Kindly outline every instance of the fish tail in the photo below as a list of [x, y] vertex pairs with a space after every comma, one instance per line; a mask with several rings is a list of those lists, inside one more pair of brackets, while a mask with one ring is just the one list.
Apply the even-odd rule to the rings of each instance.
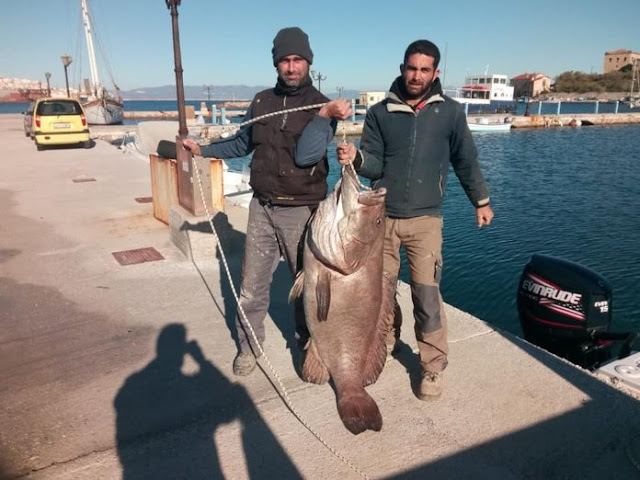
[[382, 418], [378, 406], [371, 396], [362, 388], [361, 390], [351, 391], [338, 395], [338, 412], [346, 428], [352, 433], [356, 435], [368, 430], [380, 431], [382, 427]]

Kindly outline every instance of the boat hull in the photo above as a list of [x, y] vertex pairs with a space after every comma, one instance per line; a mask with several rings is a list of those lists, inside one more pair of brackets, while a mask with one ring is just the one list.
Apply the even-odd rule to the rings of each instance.
[[109, 99], [95, 99], [97, 100], [87, 101], [82, 103], [87, 121], [89, 125], [105, 125], [122, 124], [124, 117], [124, 108], [122, 103]]

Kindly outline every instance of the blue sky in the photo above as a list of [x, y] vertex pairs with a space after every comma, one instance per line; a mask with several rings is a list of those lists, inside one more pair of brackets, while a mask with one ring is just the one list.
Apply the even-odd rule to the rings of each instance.
[[[323, 92], [334, 92], [338, 86], [358, 90], [386, 90], [396, 75], [406, 46], [413, 40], [426, 37], [439, 45], [443, 58], [439, 67], [447, 85], [461, 86], [466, 75], [488, 71], [513, 76], [526, 72], [544, 72], [552, 77], [566, 70], [601, 73], [604, 52], [622, 48], [640, 51], [640, 0], [566, 0], [539, 0], [535, 2], [496, 0], [487, 2], [455, 0], [354, 1], [232, 0], [184, 0], [178, 9], [184, 81], [188, 85], [272, 85], [276, 79], [270, 53], [273, 37], [281, 27], [298, 25], [308, 33], [314, 53], [314, 68], [327, 78], [322, 83]], [[64, 71], [59, 57], [66, 52], [75, 59], [69, 68], [70, 83], [77, 83], [89, 74], [80, 15], [79, 0], [19, 0], [3, 3], [3, 13], [0, 19], [0, 76], [44, 80], [44, 72], [52, 72], [51, 87], [64, 87]], [[170, 15], [164, 0], [89, 0], [99, 41], [120, 89], [127, 90], [175, 83]], [[103, 80], [108, 80], [108, 73], [102, 73]]]

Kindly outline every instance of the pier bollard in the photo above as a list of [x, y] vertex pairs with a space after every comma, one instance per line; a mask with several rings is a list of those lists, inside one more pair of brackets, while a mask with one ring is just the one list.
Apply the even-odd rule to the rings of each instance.
[[619, 102], [620, 101], [616, 100], [615, 105], [615, 109], [614, 113], [617, 114], [618, 114], [619, 106]]
[[542, 107], [543, 102], [541, 101], [539, 101], [538, 104], [538, 113], [536, 114], [541, 115]]
[[595, 114], [598, 114], [599, 112], [599, 101], [596, 101], [595, 104]]
[[223, 125], [227, 124], [226, 113], [226, 109], [227, 108], [223, 107], [219, 110], [221, 110], [221, 116], [220, 121], [221, 125]]
[[213, 125], [217, 125], [218, 121], [217, 114], [217, 107], [214, 103], [212, 106], [212, 123]]
[[351, 107], [352, 111], [351, 120], [353, 122], [355, 122], [355, 115], [356, 117], [355, 110], [355, 99], [351, 99]]
[[560, 115], [561, 107], [561, 101], [558, 101], [557, 106], [557, 110], [556, 114], [559, 115]]

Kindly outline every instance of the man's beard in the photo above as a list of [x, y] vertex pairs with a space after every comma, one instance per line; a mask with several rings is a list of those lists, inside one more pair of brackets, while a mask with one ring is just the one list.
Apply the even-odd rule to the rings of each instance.
[[431, 88], [432, 82], [430, 82], [422, 89], [419, 92], [415, 93], [411, 93], [408, 88], [408, 84], [406, 82], [405, 85], [405, 93], [407, 100], [416, 100], [421, 98], [425, 96]]
[[300, 78], [296, 80], [288, 80], [284, 78], [282, 78], [283, 81], [287, 87], [298, 87], [300, 84], [302, 80], [302, 78]]
[[287, 79], [281, 75], [280, 78], [281, 80], [287, 87], [292, 88], [296, 88], [300, 86], [305, 80], [308, 76], [308, 73], [307, 75], [303, 75], [299, 78], [294, 80]]

